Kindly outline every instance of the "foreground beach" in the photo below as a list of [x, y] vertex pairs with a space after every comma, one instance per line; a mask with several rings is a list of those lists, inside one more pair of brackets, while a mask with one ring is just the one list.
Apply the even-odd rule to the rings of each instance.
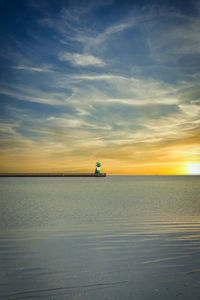
[[198, 299], [200, 292], [200, 272], [199, 263], [200, 255], [199, 177], [170, 177], [132, 176], [114, 177], [110, 176], [100, 181], [90, 178], [75, 179], [71, 178], [42, 178], [1, 178], [0, 185], [2, 198], [0, 203], [1, 207], [0, 226], [0, 257], [1, 261], [0, 278], [1, 299], [140, 299]]

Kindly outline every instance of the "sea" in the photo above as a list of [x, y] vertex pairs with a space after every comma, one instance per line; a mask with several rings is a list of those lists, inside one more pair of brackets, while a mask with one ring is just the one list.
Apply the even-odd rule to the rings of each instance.
[[108, 176], [104, 178], [72, 178], [66, 177], [52, 178], [0, 178], [0, 299], [5, 300], [37, 299], [60, 300], [68, 299], [101, 300], [105, 299], [136, 300], [173, 299], [196, 300], [200, 299], [200, 176]]

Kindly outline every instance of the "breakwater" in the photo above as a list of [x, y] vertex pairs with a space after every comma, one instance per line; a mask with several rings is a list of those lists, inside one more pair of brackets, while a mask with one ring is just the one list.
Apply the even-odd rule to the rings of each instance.
[[94, 173], [7, 173], [3, 174], [0, 174], [0, 177], [106, 177], [107, 174], [105, 173], [96, 174]]

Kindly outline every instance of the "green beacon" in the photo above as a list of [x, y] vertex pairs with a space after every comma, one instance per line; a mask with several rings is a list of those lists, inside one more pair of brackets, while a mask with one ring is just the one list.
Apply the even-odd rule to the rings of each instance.
[[96, 164], [95, 174], [100, 174], [100, 170], [101, 164], [102, 163], [98, 162]]

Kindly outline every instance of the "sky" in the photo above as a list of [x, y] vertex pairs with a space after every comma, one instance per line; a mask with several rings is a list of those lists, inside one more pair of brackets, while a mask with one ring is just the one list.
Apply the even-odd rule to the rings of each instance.
[[102, 171], [113, 174], [189, 174], [200, 166], [200, 10], [200, 1], [168, 0], [164, 1], [144, 0], [131, 1], [99, 0], [94, 1], [60, 0], [0, 0], [0, 169], [0, 173], [19, 172], [93, 172], [97, 161], [102, 163]]

